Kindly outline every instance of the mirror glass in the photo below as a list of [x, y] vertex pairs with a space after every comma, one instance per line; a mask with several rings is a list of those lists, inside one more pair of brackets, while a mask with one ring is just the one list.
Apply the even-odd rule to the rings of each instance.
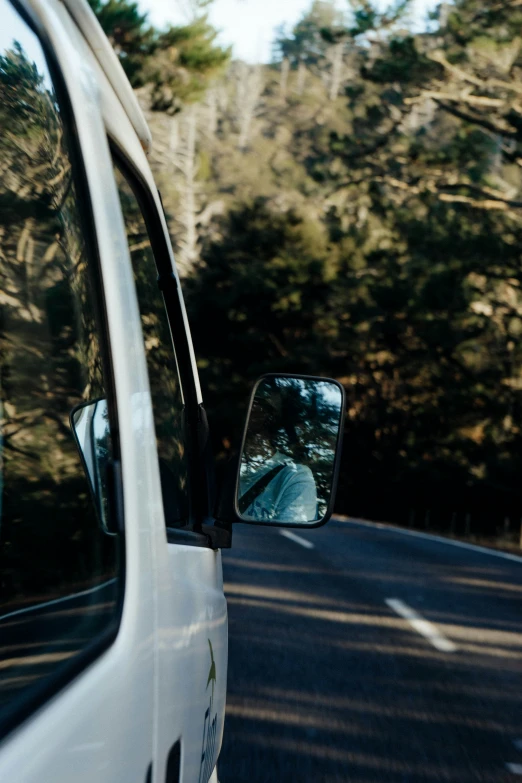
[[261, 379], [254, 392], [241, 458], [237, 502], [238, 514], [246, 521], [280, 524], [289, 523], [306, 525], [317, 524], [326, 514], [331, 497], [338, 440], [343, 411], [343, 395], [339, 385], [331, 380], [282, 376], [268, 376]]
[[105, 531], [109, 533], [108, 524], [107, 467], [110, 457], [110, 433], [107, 403], [104, 398], [76, 407], [71, 414], [71, 424], [86, 473], [89, 479], [99, 518]]

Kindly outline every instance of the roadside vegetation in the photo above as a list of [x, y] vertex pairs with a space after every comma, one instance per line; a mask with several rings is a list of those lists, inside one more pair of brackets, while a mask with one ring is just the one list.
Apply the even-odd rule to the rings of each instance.
[[276, 31], [271, 64], [254, 65], [235, 60], [232, 52], [220, 46], [205, 14], [205, 3], [193, 5], [193, 18], [184, 26], [158, 31], [128, 0], [90, 0], [135, 87], [154, 133], [153, 161], [180, 265], [216, 452], [224, 459], [238, 438], [242, 410], [254, 379], [268, 369], [330, 375], [344, 383], [348, 399], [345, 443], [338, 501], [338, 512], [464, 534], [504, 538], [518, 543], [521, 523], [522, 262], [522, 7], [519, 0], [462, 0], [440, 5], [422, 33], [413, 33], [407, 1], [384, 10], [356, 0], [342, 12], [326, 0], [316, 0], [294, 28]]

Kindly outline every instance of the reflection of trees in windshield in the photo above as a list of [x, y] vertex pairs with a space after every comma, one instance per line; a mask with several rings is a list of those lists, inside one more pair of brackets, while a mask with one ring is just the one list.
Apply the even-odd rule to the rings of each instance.
[[[2, 406], [2, 484], [3, 488], [0, 550], [2, 589], [1, 611], [69, 593], [116, 574], [117, 551], [115, 541], [102, 534], [93, 511], [88, 484], [69, 423], [70, 412], [81, 402], [106, 395], [103, 384], [101, 359], [77, 194], [60, 111], [48, 72], [31, 61], [16, 41], [0, 55], [0, 371]], [[2, 20], [6, 25], [24, 27], [12, 8]]]
[[[81, 199], [76, 187], [62, 114], [38, 41], [10, 4], [0, 0], [0, 16], [5, 34], [15, 38], [6, 50], [0, 45], [0, 353], [1, 437], [0, 614], [27, 609], [50, 599], [60, 599], [85, 590], [84, 603], [59, 624], [50, 623], [34, 644], [12, 648], [13, 623], [0, 621], [0, 720], [4, 703], [14, 708], [17, 694], [39, 687], [41, 681], [68, 662], [111, 623], [118, 604], [118, 542], [102, 531], [95, 512], [88, 480], [70, 424], [70, 414], [78, 405], [106, 395], [87, 255], [79, 206]], [[32, 668], [29, 677], [26, 653], [38, 656], [48, 650], [60, 654], [52, 663]], [[107, 581], [101, 605], [97, 591], [99, 584]], [[15, 40], [28, 41], [31, 58]], [[110, 437], [103, 442], [108, 457]], [[31, 638], [30, 623], [24, 641]]]
[[262, 441], [268, 442], [271, 448], [291, 458], [295, 463], [307, 466], [311, 469], [316, 483], [319, 516], [323, 516], [327, 507], [333, 476], [333, 466], [341, 412], [341, 392], [336, 386], [328, 382], [291, 378], [266, 378], [257, 387], [246, 446], [252, 452], [262, 449]]

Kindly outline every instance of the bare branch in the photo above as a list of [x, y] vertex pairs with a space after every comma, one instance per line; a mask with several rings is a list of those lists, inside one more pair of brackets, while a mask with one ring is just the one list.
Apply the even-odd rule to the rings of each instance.
[[519, 138], [519, 133], [515, 130], [510, 130], [500, 127], [481, 116], [466, 113], [455, 107], [447, 104], [438, 99], [434, 99], [437, 104], [444, 110], [453, 115], [470, 123], [478, 125], [499, 135], [504, 137], [516, 139]]
[[[442, 65], [447, 70], [461, 80], [474, 84], [484, 90], [494, 87], [498, 87], [522, 94], [522, 85], [514, 82], [508, 82], [498, 79], [492, 79], [484, 80], [468, 73], [462, 69], [448, 62], [441, 51], [436, 51], [426, 55], [432, 60]], [[518, 3], [522, 6], [522, 0]], [[515, 5], [515, 2], [510, 5]]]
[[404, 103], [408, 105], [417, 103], [421, 101], [425, 98], [429, 98], [441, 100], [446, 100], [454, 102], [464, 102], [473, 105], [483, 106], [495, 108], [500, 108], [506, 105], [504, 100], [473, 95], [462, 92], [456, 95], [430, 90], [426, 90], [421, 93], [421, 95], [414, 98], [405, 98]]

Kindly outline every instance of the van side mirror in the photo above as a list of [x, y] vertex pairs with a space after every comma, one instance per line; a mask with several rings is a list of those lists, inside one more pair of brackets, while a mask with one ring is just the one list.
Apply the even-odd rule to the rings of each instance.
[[261, 377], [254, 387], [245, 428], [236, 480], [234, 517], [239, 521], [254, 524], [313, 527], [326, 523], [333, 512], [338, 476], [344, 418], [344, 389], [337, 381], [318, 377], [270, 374]]
[[111, 447], [109, 421], [107, 402], [104, 398], [76, 406], [72, 411], [70, 417], [70, 423], [82, 461], [83, 466], [88, 480], [100, 524], [105, 533], [111, 535], [115, 534], [110, 525], [108, 478], [108, 469], [111, 458]]

